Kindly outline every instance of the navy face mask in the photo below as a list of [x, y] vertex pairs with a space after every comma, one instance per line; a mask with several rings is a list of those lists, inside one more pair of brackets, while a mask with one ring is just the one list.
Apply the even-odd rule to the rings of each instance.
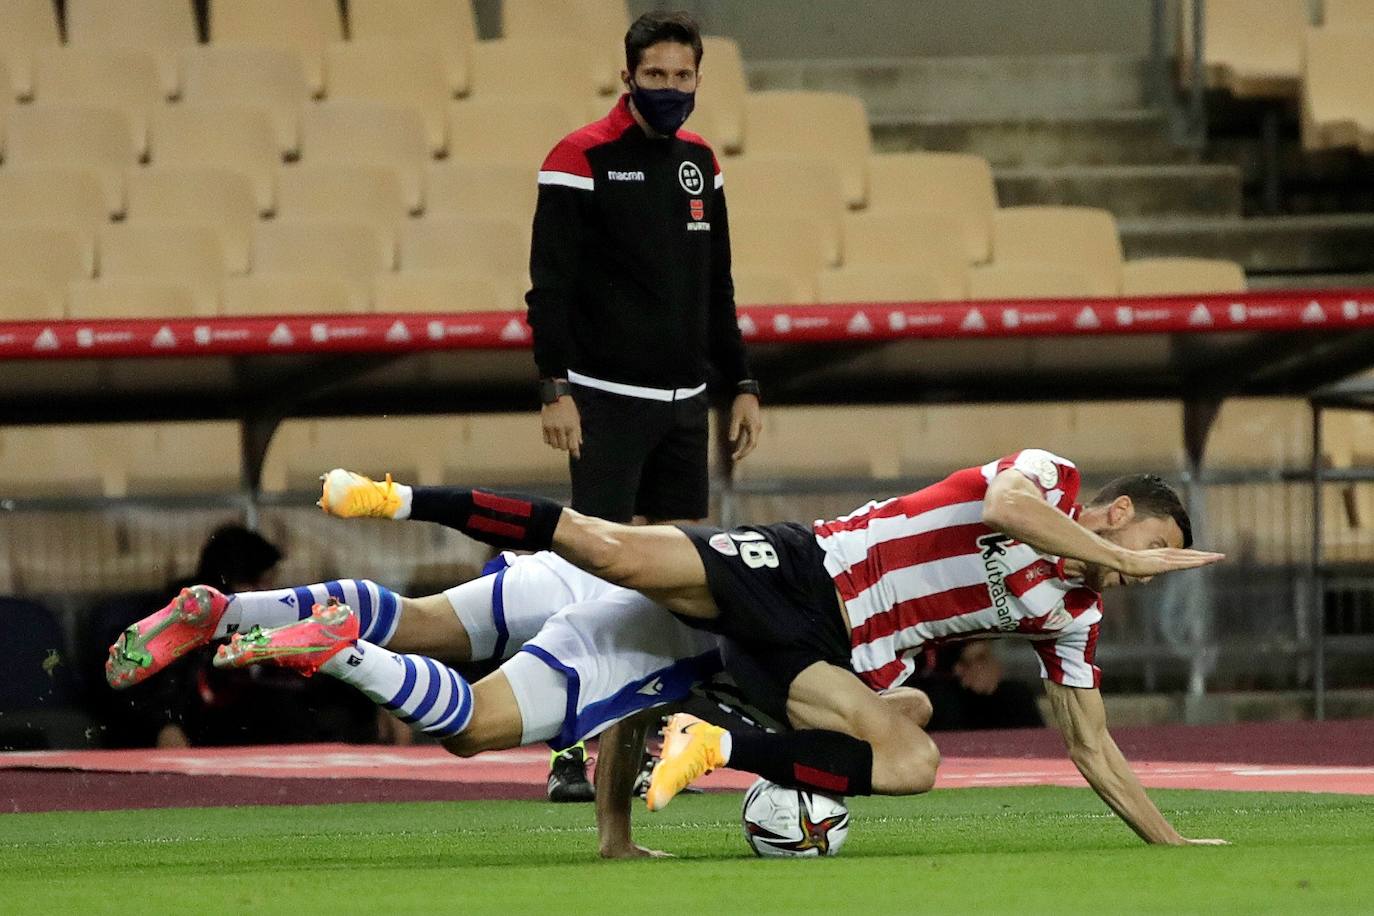
[[684, 92], [671, 88], [648, 90], [630, 82], [630, 93], [636, 109], [651, 129], [658, 134], [670, 137], [683, 125], [694, 108], [695, 93]]

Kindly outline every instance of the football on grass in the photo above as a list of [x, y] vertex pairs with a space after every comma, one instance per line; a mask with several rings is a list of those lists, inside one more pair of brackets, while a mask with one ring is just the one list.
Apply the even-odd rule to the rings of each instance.
[[742, 818], [746, 840], [756, 854], [763, 857], [807, 857], [830, 856], [838, 853], [847, 837], [850, 815], [842, 800], [825, 795], [783, 787], [760, 778], [749, 788], [744, 798]]

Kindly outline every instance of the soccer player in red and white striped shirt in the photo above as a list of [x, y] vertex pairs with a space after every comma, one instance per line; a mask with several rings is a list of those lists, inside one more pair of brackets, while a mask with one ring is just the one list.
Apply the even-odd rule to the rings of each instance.
[[933, 786], [940, 755], [927, 734], [908, 717], [896, 715], [876, 694], [905, 680], [915, 654], [946, 641], [998, 637], [1028, 639], [1039, 655], [1051, 706], [1073, 760], [1096, 793], [1148, 843], [1218, 843], [1183, 838], [1148, 798], [1107, 731], [1094, 654], [1101, 615], [1100, 590], [1220, 561], [1223, 555], [1191, 549], [1190, 521], [1176, 493], [1158, 476], [1119, 477], [1082, 506], [1078, 504], [1079, 473], [1071, 461], [1031, 448], [980, 467], [964, 469], [921, 491], [868, 505], [844, 518], [808, 526], [792, 523], [723, 529], [688, 526], [624, 526], [581, 515], [548, 500], [473, 490], [380, 484], [338, 469], [326, 475], [324, 506], [341, 517], [380, 515], [441, 523], [497, 546], [553, 550], [576, 565], [615, 584], [639, 590], [690, 623], [720, 634], [727, 669], [754, 703], [796, 729], [785, 733], [728, 732], [683, 715], [671, 721], [647, 802], [659, 809], [694, 779], [720, 765], [750, 771], [785, 785], [842, 795], [920, 793]]

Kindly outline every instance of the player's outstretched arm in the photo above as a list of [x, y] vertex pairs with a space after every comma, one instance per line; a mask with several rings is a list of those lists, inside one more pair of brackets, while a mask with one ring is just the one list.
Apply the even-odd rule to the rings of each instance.
[[600, 857], [607, 858], [665, 857], [669, 854], [639, 846], [633, 842], [631, 834], [631, 804], [635, 780], [640, 768], [646, 735], [649, 727], [661, 714], [661, 709], [649, 709], [613, 725], [601, 735], [595, 774], [596, 812]]
[[1115, 570], [1132, 577], [1145, 578], [1165, 572], [1201, 567], [1224, 559], [1224, 554], [1179, 548], [1165, 548], [1146, 550], [1130, 550], [1099, 536], [1047, 503], [1035, 485], [1016, 469], [1008, 469], [997, 475], [990, 484], [984, 498], [983, 520], [985, 524], [1033, 547], [1039, 552], [1077, 560]]
[[1218, 839], [1189, 839], [1180, 835], [1153, 803], [1107, 730], [1104, 706], [1098, 689], [1065, 687], [1047, 680], [1045, 684], [1054, 720], [1063, 734], [1071, 759], [1098, 796], [1147, 843], [1170, 845], [1225, 845], [1226, 841]]

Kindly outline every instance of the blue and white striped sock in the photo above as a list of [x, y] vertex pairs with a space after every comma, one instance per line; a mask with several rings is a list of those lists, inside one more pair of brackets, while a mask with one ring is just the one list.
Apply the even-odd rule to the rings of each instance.
[[467, 727], [473, 715], [473, 697], [471, 688], [464, 678], [443, 664], [421, 655], [401, 655], [361, 639], [354, 648], [340, 652], [323, 664], [319, 670], [355, 687], [406, 723], [415, 725], [428, 734], [443, 738], [457, 734]]
[[266, 627], [282, 626], [309, 617], [314, 604], [326, 604], [331, 597], [352, 608], [359, 618], [361, 638], [380, 646], [386, 645], [395, 633], [401, 611], [401, 600], [394, 592], [369, 580], [343, 579], [293, 588], [237, 593], [231, 597], [230, 604], [220, 621], [215, 636], [220, 638], [256, 625]]

